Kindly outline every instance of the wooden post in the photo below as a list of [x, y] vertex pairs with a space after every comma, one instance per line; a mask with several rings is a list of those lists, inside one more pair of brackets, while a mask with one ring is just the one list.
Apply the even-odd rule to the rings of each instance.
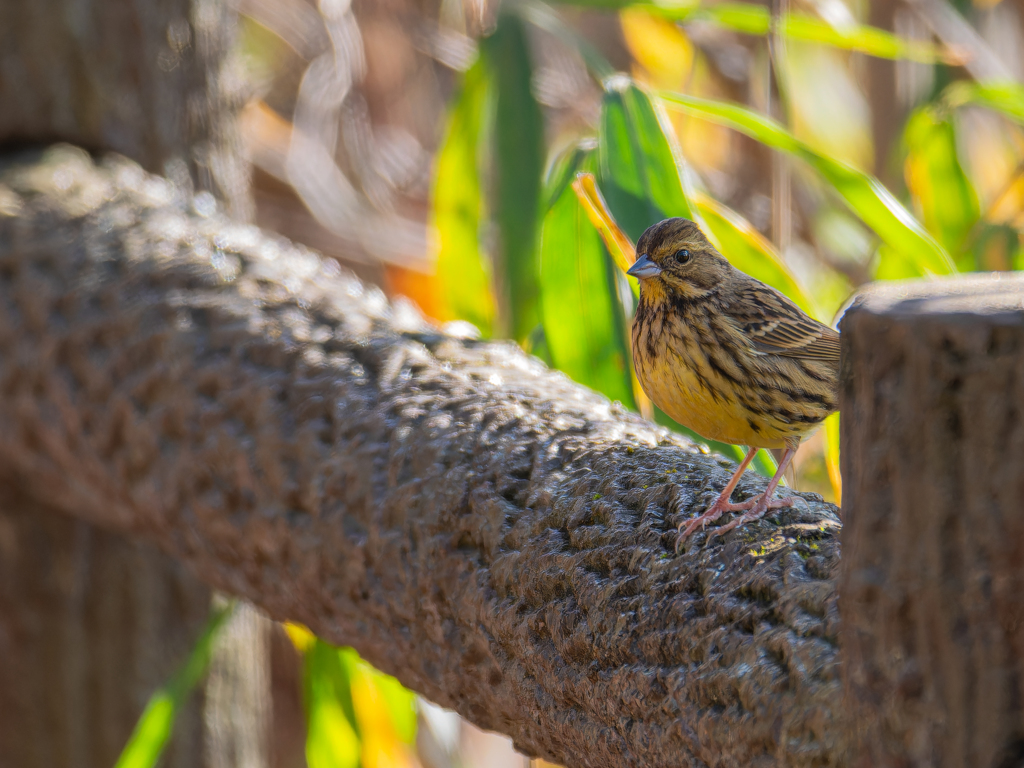
[[852, 766], [1007, 768], [1024, 764], [1024, 278], [1001, 273], [950, 280], [891, 283], [870, 288], [847, 312], [841, 324], [843, 344], [842, 396], [843, 552], [840, 581], [841, 647]]
[[[9, 494], [13, 485], [5, 474], [0, 481], [0, 768], [109, 768], [115, 764], [152, 692], [167, 681], [190, 652], [209, 615], [210, 589], [183, 565], [149, 543], [133, 541]], [[181, 712], [161, 765], [165, 768], [204, 768], [204, 701], [200, 692]]]
[[[6, 461], [0, 461], [0, 768], [107, 768], [115, 763], [151, 693], [168, 679], [192, 648], [208, 616], [210, 591], [190, 570], [152, 546], [71, 519], [21, 493]], [[170, 178], [184, 196], [195, 190], [212, 191], [234, 218], [247, 221], [252, 214], [248, 164], [241, 147], [237, 118], [247, 91], [231, 58], [236, 12], [223, 0], [162, 0], [158, 2], [108, 2], [104, 0], [47, 0], [0, 2], [0, 161], [7, 163], [17, 148], [67, 141], [94, 151], [117, 151]], [[194, 696], [180, 715], [174, 739], [160, 764], [170, 767], [216, 765], [217, 740], [232, 737], [225, 725], [204, 740], [204, 725], [217, 724], [247, 708], [251, 698], [222, 696], [204, 700]], [[10, 187], [0, 183], [0, 252], [20, 254], [25, 240], [4, 235], [18, 212], [9, 207]], [[77, 257], [53, 250], [54, 265]], [[26, 331], [20, 323], [5, 330], [19, 339]], [[77, 287], [64, 295], [75, 302]]]

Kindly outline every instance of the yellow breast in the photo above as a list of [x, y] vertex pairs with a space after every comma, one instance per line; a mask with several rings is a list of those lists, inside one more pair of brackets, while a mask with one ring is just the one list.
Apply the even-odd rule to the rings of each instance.
[[814, 430], [831, 409], [811, 403], [796, 402], [783, 393], [783, 383], [798, 373], [797, 362], [774, 357], [770, 360], [752, 351], [735, 348], [726, 354], [722, 347], [733, 340], [714, 335], [723, 330], [712, 322], [688, 318], [686, 327], [680, 318], [661, 313], [648, 316], [645, 326], [634, 325], [632, 342], [635, 368], [641, 386], [654, 403], [673, 419], [705, 438], [726, 443], [764, 448], [782, 448], [798, 442]]
[[715, 391], [706, 380], [702, 382], [677, 354], [668, 353], [663, 360], [653, 364], [637, 366], [638, 379], [645, 392], [658, 407], [674, 420], [707, 439], [726, 443], [764, 448], [784, 448], [788, 430], [779, 430], [772, 420], [752, 414], [735, 399], [730, 398], [726, 391]]

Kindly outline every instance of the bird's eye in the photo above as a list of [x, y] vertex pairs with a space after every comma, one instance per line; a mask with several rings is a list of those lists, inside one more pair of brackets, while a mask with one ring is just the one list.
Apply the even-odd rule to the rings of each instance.
[[674, 254], [675, 259], [681, 264], [686, 264], [690, 260], [691, 256], [690, 251], [685, 249], [681, 249]]

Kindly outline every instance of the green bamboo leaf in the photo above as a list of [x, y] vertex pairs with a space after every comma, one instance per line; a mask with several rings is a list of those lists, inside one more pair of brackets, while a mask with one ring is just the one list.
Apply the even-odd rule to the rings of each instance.
[[679, 4], [671, 3], [663, 4], [657, 3], [653, 5], [660, 13], [676, 21], [699, 21], [753, 36], [765, 36], [771, 31], [771, 16], [769, 8], [748, 3], [721, 3], [710, 6], [683, 3]]
[[978, 198], [974, 188], [959, 161], [955, 129], [948, 113], [942, 114], [930, 105], [915, 111], [907, 122], [904, 133], [906, 181], [927, 228], [949, 252], [957, 256], [957, 267], [962, 270], [974, 269], [974, 262], [971, 252], [965, 249], [966, 238], [981, 216]]
[[[391, 732], [401, 743], [410, 744], [415, 741], [416, 731], [415, 695], [406, 689], [394, 678], [379, 671], [363, 660], [353, 648], [335, 647], [314, 637], [306, 648], [303, 681], [307, 719], [306, 757], [309, 768], [359, 768], [365, 741], [391, 737]], [[357, 713], [353, 689], [356, 685], [363, 693]], [[373, 733], [364, 732], [372, 727]]]
[[[958, 51], [926, 41], [905, 39], [879, 28], [860, 24], [834, 25], [807, 13], [793, 12], [783, 15], [779, 29], [781, 35], [789, 40], [810, 42], [888, 59], [905, 59], [927, 63], [941, 62], [953, 65], [963, 64], [964, 58]], [[765, 37], [772, 31], [772, 20], [769, 8], [751, 3], [733, 3], [727, 2], [707, 4], [685, 0], [650, 2], [627, 0], [558, 0], [562, 3], [613, 10], [628, 8], [642, 9], [677, 22], [700, 22], [748, 35]]]
[[305, 748], [307, 766], [311, 768], [360, 768], [361, 744], [351, 724], [337, 700], [326, 697], [316, 697], [307, 715], [307, 732]]
[[[907, 59], [928, 63], [943, 62], [962, 63], [960, 56], [955, 52], [927, 41], [907, 40], [880, 28], [860, 24], [834, 25], [812, 15], [792, 11], [782, 16], [778, 32], [789, 40], [810, 42], [888, 59]], [[708, 6], [690, 3], [676, 4], [654, 3], [651, 9], [676, 21], [699, 21], [753, 36], [767, 36], [772, 28], [770, 8], [749, 3], [720, 3]]]
[[307, 724], [306, 755], [309, 768], [359, 768], [361, 751], [360, 733], [352, 696], [352, 668], [359, 658], [352, 649], [334, 647], [317, 638], [305, 654], [303, 681]]
[[883, 243], [879, 246], [873, 262], [872, 276], [874, 280], [902, 280], [922, 277], [922, 273], [919, 264], [905, 254]]
[[185, 664], [168, 683], [153, 694], [117, 762], [114, 768], [151, 768], [156, 765], [171, 735], [177, 715], [185, 703], [189, 695], [207, 671], [218, 632], [234, 610], [235, 602], [231, 601], [222, 607], [214, 609], [204, 629]]
[[783, 18], [782, 35], [792, 40], [799, 40], [828, 45], [840, 49], [855, 51], [880, 58], [893, 59], [904, 59], [926, 63], [942, 62], [952, 65], [963, 64], [963, 58], [958, 52], [926, 41], [904, 39], [882, 29], [865, 25], [834, 26], [822, 20], [806, 14], [790, 13]]
[[372, 677], [374, 685], [384, 701], [396, 736], [403, 742], [407, 744], [414, 744], [416, 739], [417, 727], [416, 694], [407, 689], [395, 678], [383, 673], [364, 662], [364, 672]]
[[549, 183], [551, 204], [544, 218], [541, 241], [541, 281], [544, 334], [554, 365], [575, 380], [599, 391], [634, 409], [624, 315], [616, 298], [614, 268], [598, 233], [591, 224], [568, 180], [580, 169], [588, 170], [593, 163], [592, 152], [577, 149], [565, 160], [557, 165]]
[[480, 246], [480, 229], [484, 214], [480, 175], [479, 151], [488, 99], [488, 83], [484, 66], [480, 60], [465, 73], [462, 85], [450, 111], [442, 143], [437, 155], [431, 217], [437, 240], [437, 274], [445, 307], [456, 318], [473, 322], [486, 337], [493, 332], [495, 304], [492, 292], [490, 266]]
[[777, 122], [737, 104], [699, 98], [677, 93], [663, 92], [659, 96], [671, 107], [732, 128], [772, 148], [789, 153], [805, 161], [827, 180], [848, 205], [906, 264], [914, 267], [918, 274], [948, 274], [956, 271], [947, 252], [877, 179], [846, 164], [820, 153], [795, 137]]
[[1001, 113], [1015, 122], [1024, 124], [1024, 85], [1013, 82], [1003, 82], [979, 83], [964, 81], [958, 81], [949, 86], [943, 94], [943, 100], [950, 108], [957, 108], [966, 105], [982, 106]]
[[[759, 473], [768, 478], [773, 477], [778, 468], [778, 464], [771, 452], [765, 449], [760, 449], [756, 455], [752, 463], [753, 468]], [[739, 446], [732, 446], [740, 455], [739, 461], [743, 459], [743, 448]]]
[[490, 77], [497, 91], [495, 142], [498, 182], [496, 210], [500, 233], [503, 273], [503, 293], [507, 300], [511, 335], [519, 341], [524, 341], [540, 321], [538, 263], [537, 253], [540, 219], [540, 197], [545, 159], [544, 125], [541, 110], [532, 92], [532, 68], [523, 19], [515, 13], [504, 11], [500, 14], [495, 32], [483, 41], [481, 47]]
[[624, 76], [607, 80], [602, 107], [599, 140], [599, 184], [614, 217], [620, 226], [635, 242], [648, 227], [666, 218], [677, 216], [692, 218], [689, 204], [683, 191], [678, 169], [680, 153], [671, 130], [665, 130], [662, 123], [663, 117], [646, 93]]

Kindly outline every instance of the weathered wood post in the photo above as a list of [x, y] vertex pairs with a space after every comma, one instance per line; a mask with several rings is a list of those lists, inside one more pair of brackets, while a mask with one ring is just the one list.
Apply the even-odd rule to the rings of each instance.
[[1024, 277], [1004, 274], [943, 281], [892, 283], [874, 287], [857, 300], [843, 319], [842, 454], [844, 484], [842, 573], [840, 580], [841, 648], [853, 768], [895, 766], [997, 768], [1024, 765]]

